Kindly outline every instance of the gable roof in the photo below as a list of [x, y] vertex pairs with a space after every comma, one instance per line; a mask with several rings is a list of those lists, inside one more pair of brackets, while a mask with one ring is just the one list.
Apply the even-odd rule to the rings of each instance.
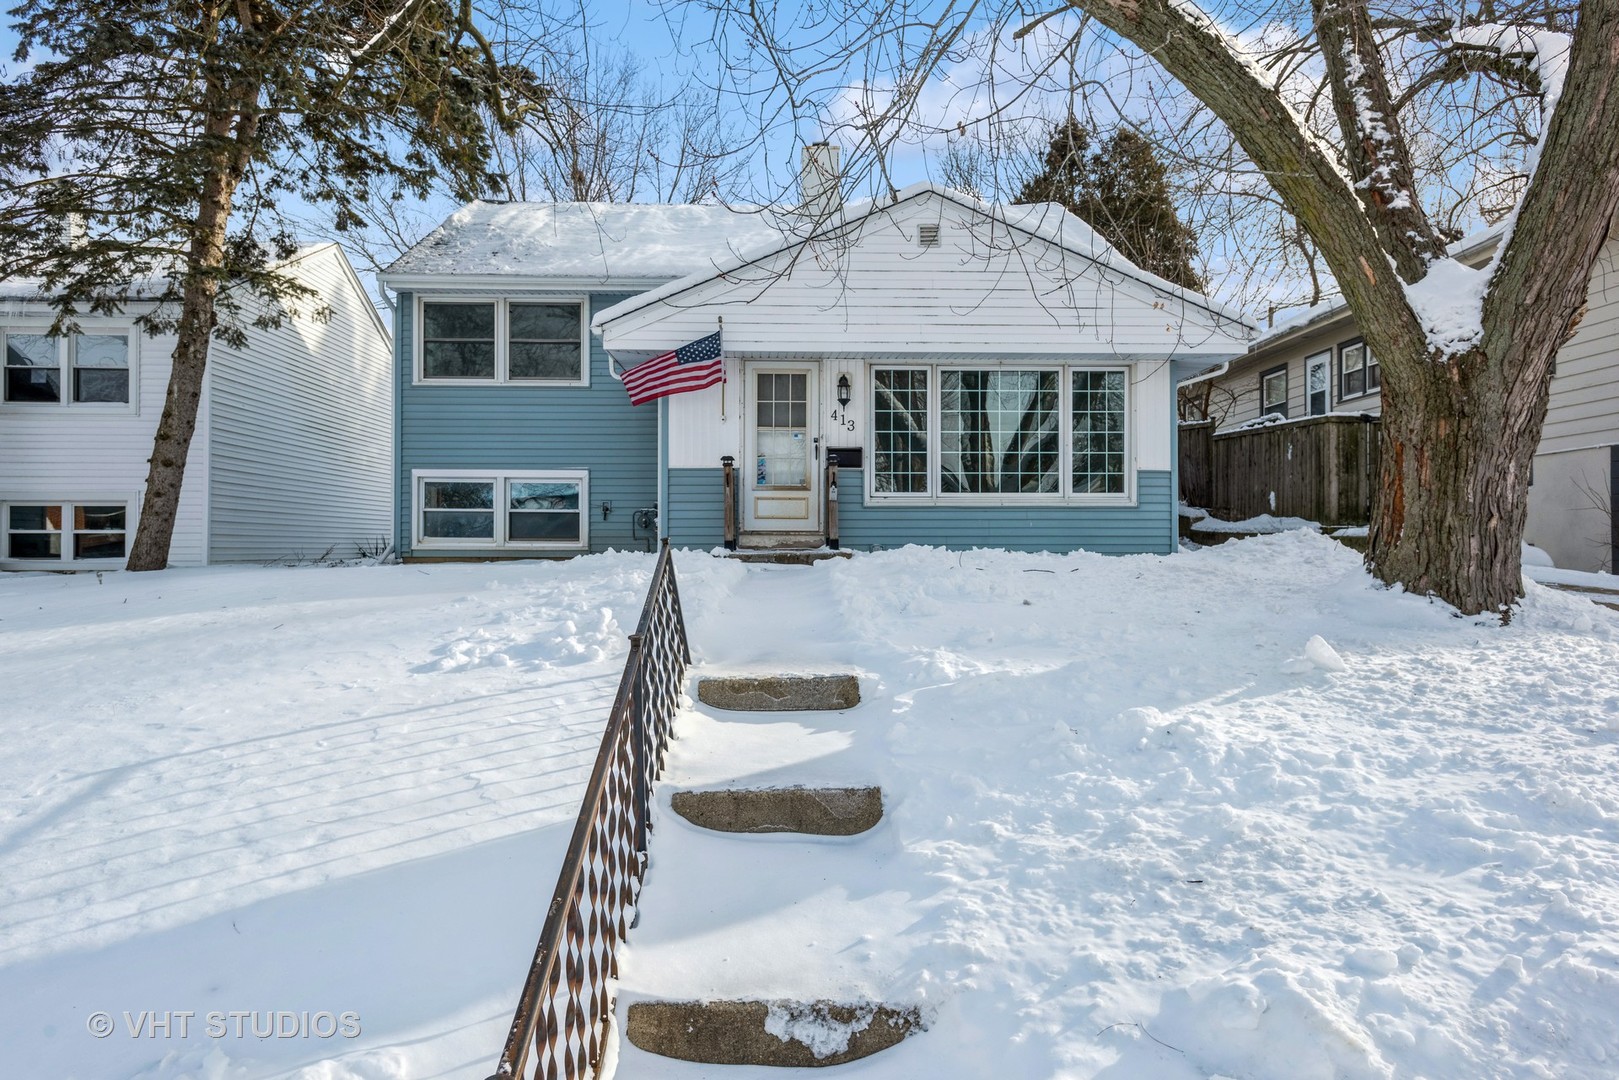
[[637, 295], [596, 314], [591, 329], [598, 334], [609, 323], [644, 308], [816, 240], [833, 240], [846, 237], [867, 218], [929, 194], [1030, 238], [1042, 240], [1066, 252], [1132, 278], [1187, 305], [1251, 330], [1252, 324], [1241, 313], [1202, 294], [1177, 286], [1133, 264], [1102, 239], [1088, 224], [1055, 202], [1020, 205], [990, 204], [960, 192], [926, 181], [902, 189], [886, 200], [869, 199], [849, 205], [836, 220], [810, 233], [808, 229], [778, 228], [775, 234], [751, 249], [736, 248], [731, 257]]
[[663, 282], [731, 261], [738, 251], [777, 241], [783, 233], [780, 215], [762, 208], [707, 205], [494, 202], [476, 201], [463, 206], [379, 275], [384, 284], [397, 287], [427, 279], [465, 280], [491, 277], [570, 283]]

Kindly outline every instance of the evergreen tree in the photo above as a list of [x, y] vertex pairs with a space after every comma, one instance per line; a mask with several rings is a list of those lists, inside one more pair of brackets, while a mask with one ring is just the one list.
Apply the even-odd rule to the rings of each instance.
[[1148, 141], [1123, 127], [1105, 139], [1095, 152], [1088, 153], [1092, 137], [1073, 115], [1054, 128], [1044, 159], [1044, 169], [1025, 183], [1015, 203], [1053, 202], [1060, 204], [1088, 223], [1118, 251], [1141, 268], [1188, 289], [1201, 291], [1204, 283], [1192, 266], [1197, 254], [1196, 239], [1190, 228], [1180, 221], [1169, 192], [1167, 172]]
[[157, 431], [130, 569], [165, 567], [211, 337], [238, 345], [251, 327], [272, 327], [304, 306], [320, 314], [318, 299], [276, 268], [295, 248], [279, 204], [300, 201], [328, 207], [339, 231], [364, 224], [363, 209], [371, 195], [424, 195], [436, 179], [464, 199], [494, 191], [499, 178], [486, 168], [492, 131], [514, 129], [528, 111], [544, 108], [546, 93], [527, 68], [501, 63], [501, 44], [485, 36], [471, 0], [29, 0], [13, 10], [20, 69], [0, 86], [0, 279], [36, 279], [59, 310], [54, 332], [72, 333], [78, 314], [121, 311], [131, 282], [155, 282], [158, 307], [139, 321], [148, 333], [175, 333], [177, 340], [166, 401]]

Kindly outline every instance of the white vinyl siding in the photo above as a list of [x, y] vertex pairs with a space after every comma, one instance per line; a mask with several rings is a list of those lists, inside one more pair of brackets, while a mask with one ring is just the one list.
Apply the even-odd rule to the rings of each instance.
[[292, 268], [330, 309], [330, 319], [321, 323], [303, 312], [274, 330], [251, 330], [242, 350], [219, 349], [209, 369], [212, 400], [210, 562], [226, 562], [349, 558], [392, 542], [392, 428], [391, 343], [378, 324], [371, 304], [337, 248], [329, 244], [299, 257]]
[[1540, 452], [1548, 454], [1619, 443], [1619, 238], [1609, 240], [1601, 252], [1590, 283], [1587, 310], [1574, 335], [1558, 354]]
[[[162, 413], [175, 341], [173, 336], [148, 337], [131, 324], [139, 308], [135, 304], [126, 318], [80, 317], [85, 335], [127, 336], [129, 342], [131, 390], [129, 403], [66, 404], [41, 408], [24, 405], [0, 407], [0, 503], [29, 505], [126, 505], [128, 532], [133, 535], [145, 485], [157, 420]], [[207, 527], [211, 395], [205, 386], [190, 452], [170, 550], [170, 565], [195, 566], [207, 563]], [[47, 328], [53, 315], [45, 303], [16, 304], [0, 323], [8, 327]], [[39, 566], [0, 558], [0, 569], [35, 569]], [[96, 560], [96, 567], [122, 565], [122, 559]], [[71, 376], [64, 382], [71, 395]]]
[[[1171, 356], [1232, 355], [1245, 347], [1245, 331], [1235, 323], [1132, 276], [933, 195], [923, 195], [873, 213], [859, 225], [858, 243], [827, 241], [784, 252], [620, 316], [604, 326], [606, 346], [614, 352], [652, 354], [715, 332], [715, 312], [724, 311], [724, 347], [728, 357], [790, 359], [830, 355], [954, 358], [996, 354], [1008, 360], [1045, 356], [1066, 361], [1124, 362]], [[940, 243], [921, 248], [916, 237], [922, 224], [939, 226]]]

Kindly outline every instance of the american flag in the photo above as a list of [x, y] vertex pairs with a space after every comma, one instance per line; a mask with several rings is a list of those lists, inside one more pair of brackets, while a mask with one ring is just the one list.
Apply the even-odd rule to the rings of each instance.
[[659, 398], [702, 389], [725, 381], [720, 331], [648, 360], [625, 372], [622, 379], [632, 405], [639, 405]]

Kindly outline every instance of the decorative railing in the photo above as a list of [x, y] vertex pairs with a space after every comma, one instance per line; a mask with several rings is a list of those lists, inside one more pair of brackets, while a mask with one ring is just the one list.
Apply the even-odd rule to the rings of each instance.
[[612, 1008], [608, 981], [617, 977], [617, 947], [627, 931], [645, 870], [652, 788], [661, 771], [690, 654], [670, 549], [665, 539], [656, 567], [597, 757], [502, 1056], [491, 1080], [581, 1080], [592, 1075], [602, 1056]]

